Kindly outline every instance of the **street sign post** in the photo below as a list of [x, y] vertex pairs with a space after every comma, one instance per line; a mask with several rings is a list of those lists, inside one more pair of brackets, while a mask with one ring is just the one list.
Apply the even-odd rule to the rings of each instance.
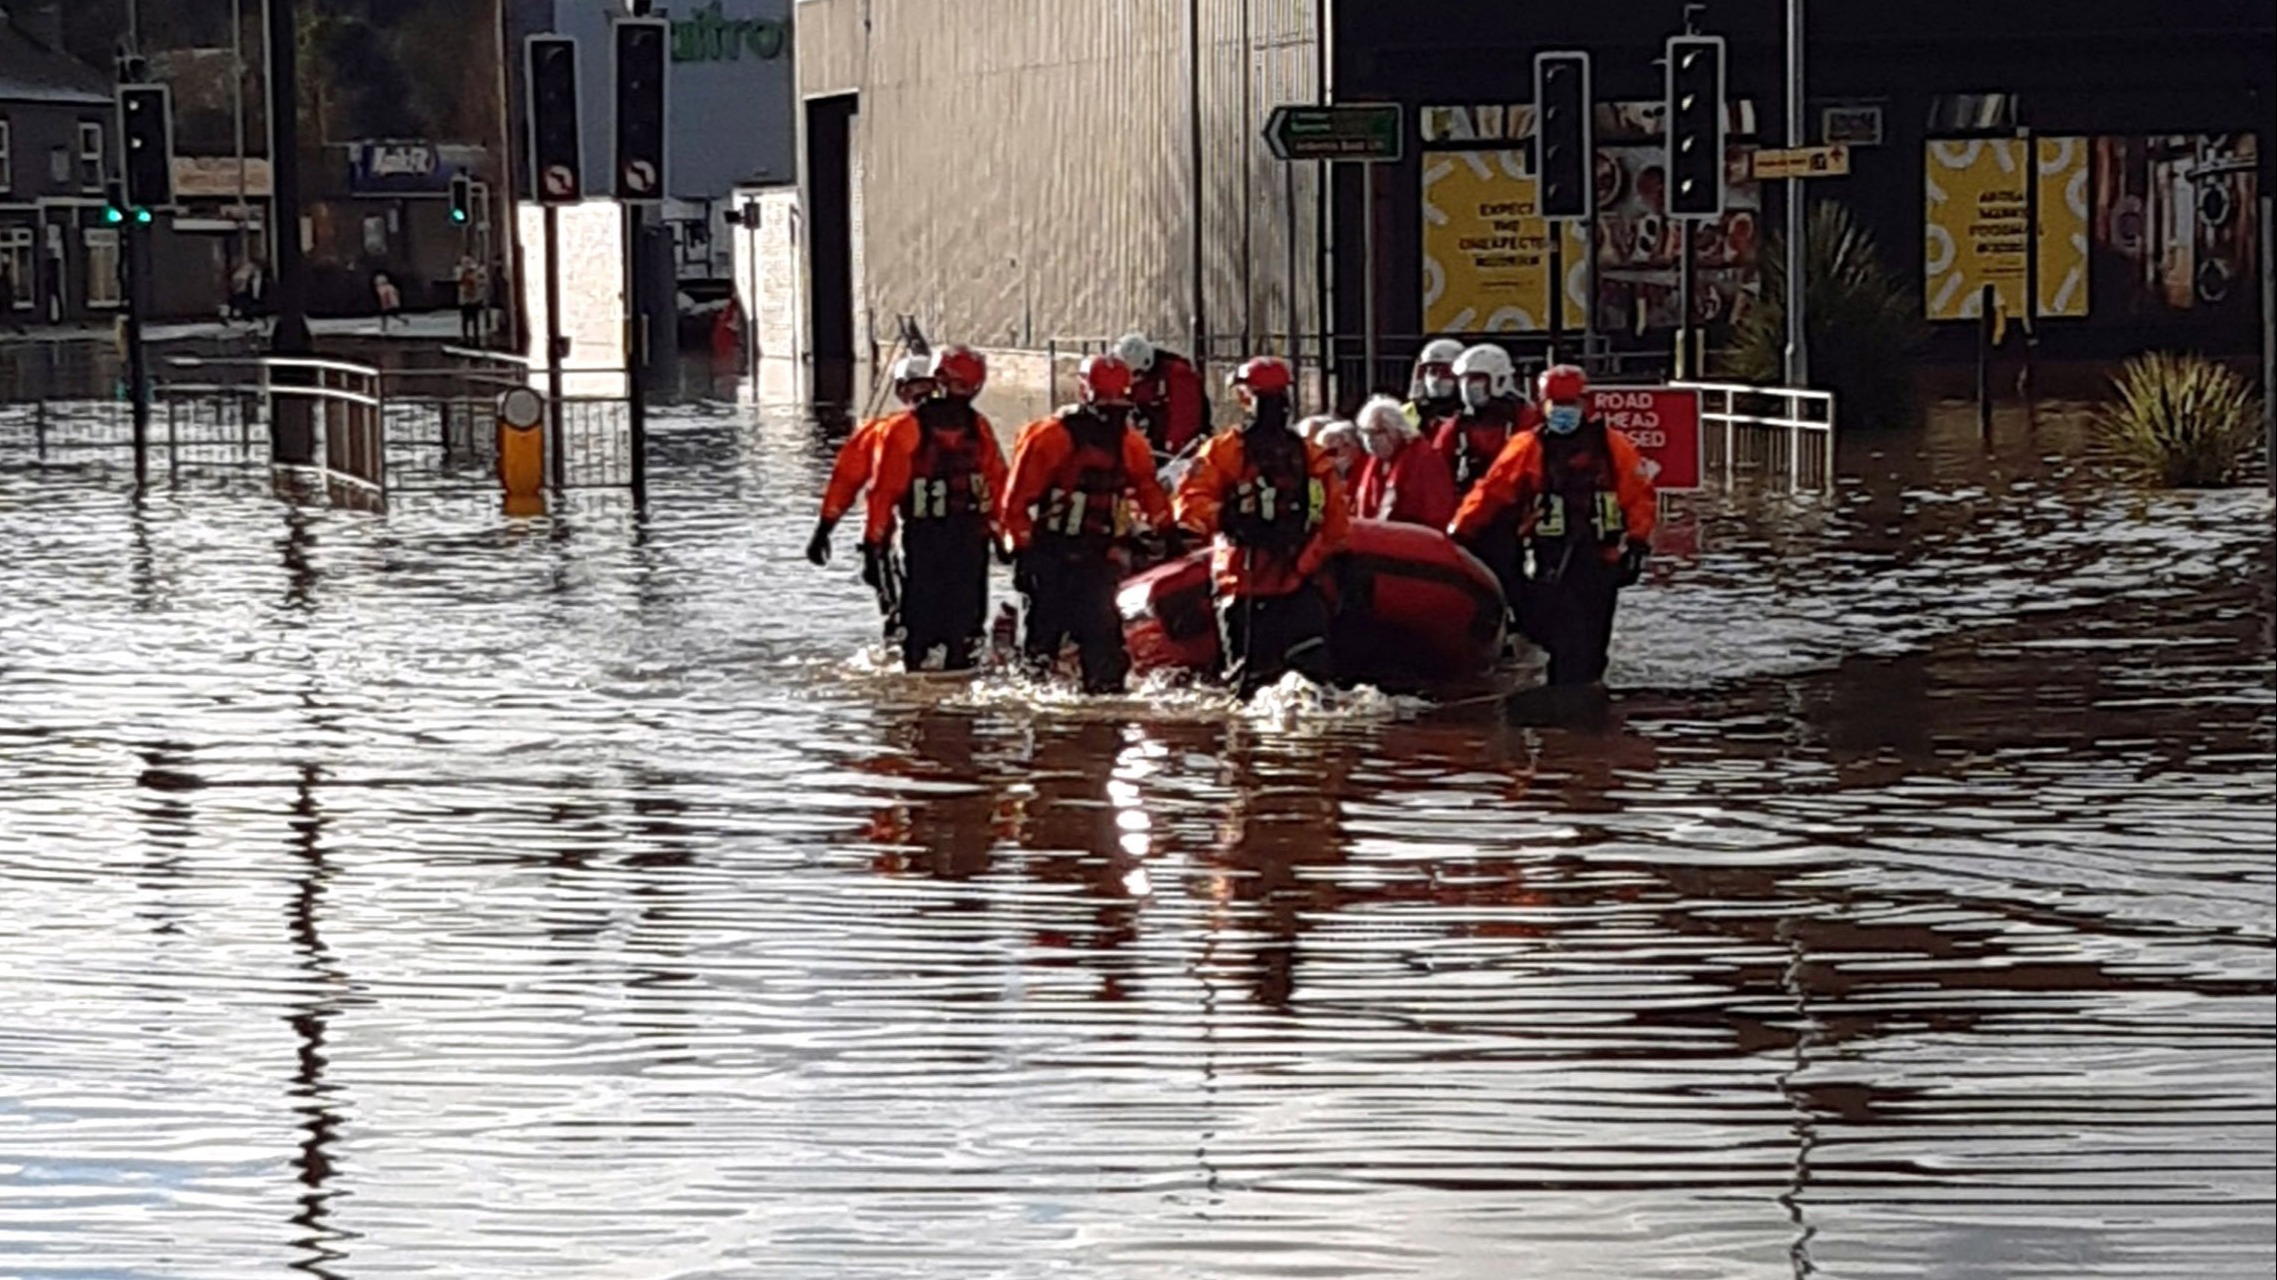
[[[1404, 156], [1404, 107], [1397, 103], [1359, 103], [1351, 104], [1280, 104], [1271, 109], [1262, 134], [1274, 158], [1286, 162], [1346, 162], [1362, 164], [1364, 210], [1361, 247], [1364, 344], [1363, 384], [1371, 383], [1377, 362], [1378, 330], [1377, 322], [1375, 236], [1378, 207], [1374, 165], [1397, 162]], [[1332, 362], [1324, 346], [1324, 374]], [[1294, 238], [1294, 225], [1287, 232]]]

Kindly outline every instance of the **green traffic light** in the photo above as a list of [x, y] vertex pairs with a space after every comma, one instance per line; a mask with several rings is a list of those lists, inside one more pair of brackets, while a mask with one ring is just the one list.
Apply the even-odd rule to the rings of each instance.
[[466, 212], [461, 210], [452, 210], [450, 215], [453, 223], [464, 223], [468, 220], [468, 216]]
[[153, 220], [153, 216], [152, 211], [146, 208], [141, 208], [136, 210], [136, 219], [139, 224], [150, 224]]
[[106, 207], [104, 214], [105, 223], [115, 225], [124, 221], [123, 211], [114, 206]]

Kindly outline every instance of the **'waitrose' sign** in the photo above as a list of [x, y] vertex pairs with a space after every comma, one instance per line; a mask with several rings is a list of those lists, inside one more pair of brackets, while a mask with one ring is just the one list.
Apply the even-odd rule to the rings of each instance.
[[764, 19], [732, 19], [724, 16], [722, 0], [717, 0], [688, 18], [671, 21], [672, 57], [675, 62], [739, 61], [747, 50], [757, 60], [772, 60], [780, 57], [788, 40], [788, 24]]

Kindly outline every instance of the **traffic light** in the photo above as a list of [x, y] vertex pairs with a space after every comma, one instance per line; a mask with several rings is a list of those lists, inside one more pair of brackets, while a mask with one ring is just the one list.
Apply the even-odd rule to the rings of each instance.
[[1554, 220], [1588, 219], [1594, 212], [1594, 164], [1590, 56], [1585, 52], [1546, 52], [1535, 55], [1535, 121], [1537, 169], [1540, 184], [1539, 207], [1543, 217]]
[[570, 37], [542, 34], [527, 38], [528, 100], [533, 171], [532, 188], [541, 204], [566, 204], [578, 202], [582, 193], [581, 145], [576, 41]]
[[1721, 36], [1671, 36], [1666, 45], [1668, 172], [1667, 176], [1668, 212], [1677, 217], [1719, 217], [1725, 209], [1725, 44]]
[[107, 225], [115, 226], [125, 223], [127, 216], [127, 206], [122, 183], [115, 181], [108, 181], [105, 185], [105, 206], [102, 218]]
[[463, 172], [453, 175], [450, 184], [449, 197], [450, 201], [449, 210], [451, 222], [455, 225], [464, 225], [470, 221], [472, 209], [472, 179]]
[[120, 133], [124, 146], [123, 164], [126, 204], [139, 210], [172, 204], [172, 128], [170, 90], [163, 84], [124, 84], [118, 90]]
[[619, 21], [614, 28], [615, 80], [615, 195], [623, 201], [655, 201], [663, 198], [666, 141], [665, 96], [667, 21], [660, 18], [634, 18]]

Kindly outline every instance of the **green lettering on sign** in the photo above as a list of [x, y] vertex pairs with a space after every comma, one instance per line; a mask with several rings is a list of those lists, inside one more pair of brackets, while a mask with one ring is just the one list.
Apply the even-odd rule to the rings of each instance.
[[739, 61], [746, 52], [761, 61], [779, 59], [788, 41], [788, 24], [764, 19], [732, 19], [725, 16], [723, 0], [714, 0], [708, 6], [698, 9], [690, 18], [671, 21], [672, 57], [675, 62]]

